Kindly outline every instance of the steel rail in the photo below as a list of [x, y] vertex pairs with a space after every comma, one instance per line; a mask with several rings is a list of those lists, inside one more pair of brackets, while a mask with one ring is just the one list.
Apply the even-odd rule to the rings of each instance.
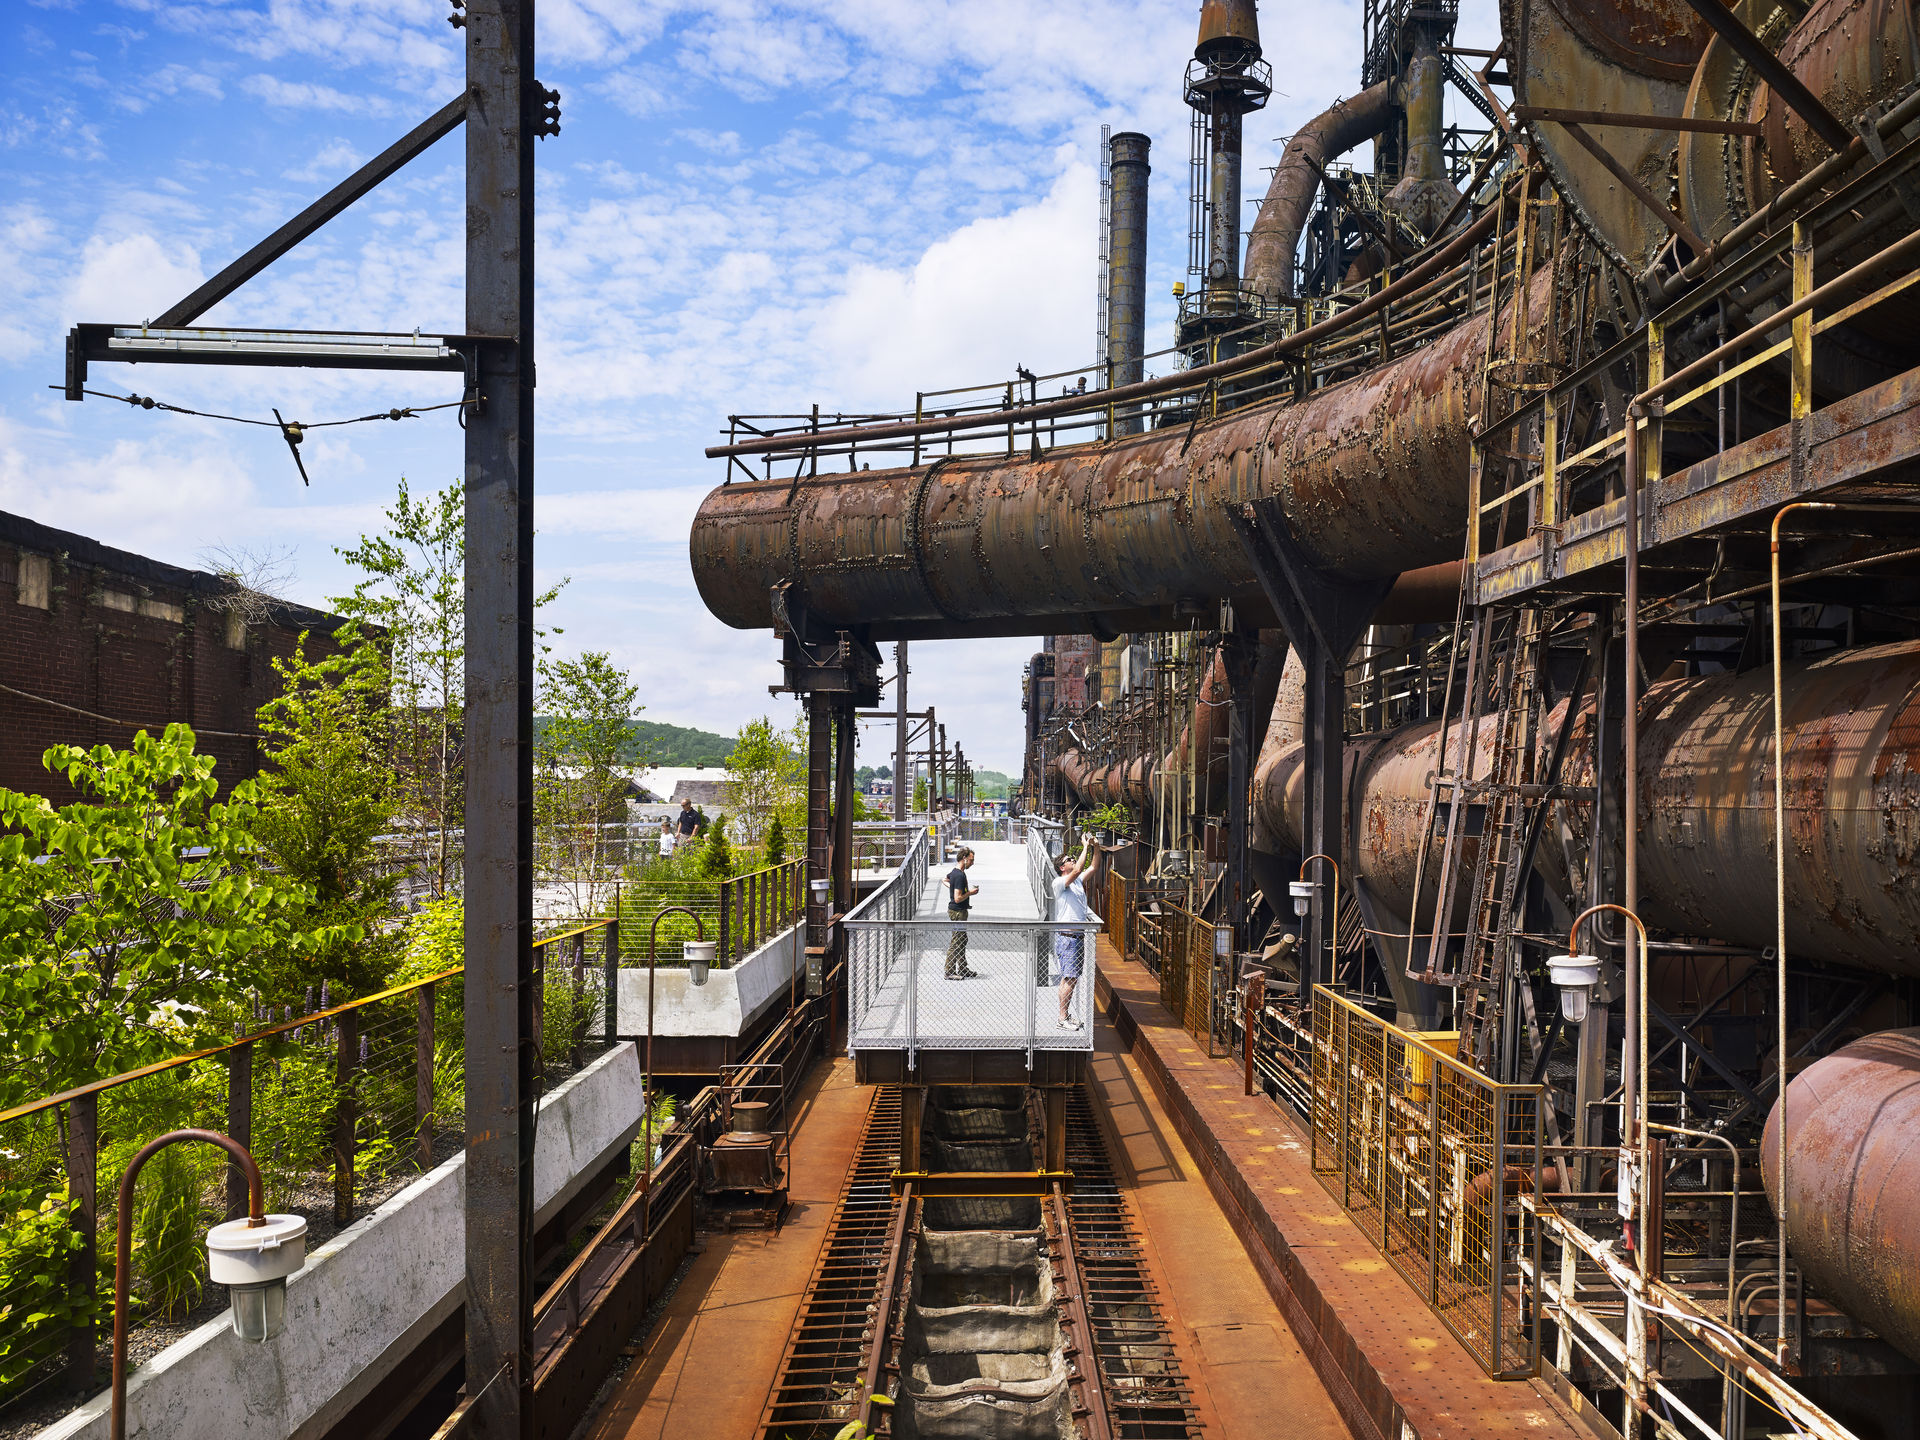
[[1020, 427], [1040, 420], [1127, 405], [1162, 395], [1191, 390], [1256, 369], [1339, 335], [1414, 292], [1455, 263], [1496, 228], [1500, 210], [1490, 207], [1484, 214], [1390, 284], [1334, 316], [1242, 355], [1160, 377], [1066, 398], [976, 414], [834, 430], [797, 432], [706, 448], [706, 458], [728, 459], [757, 454], [803, 452], [824, 445], [904, 438], [982, 428]]

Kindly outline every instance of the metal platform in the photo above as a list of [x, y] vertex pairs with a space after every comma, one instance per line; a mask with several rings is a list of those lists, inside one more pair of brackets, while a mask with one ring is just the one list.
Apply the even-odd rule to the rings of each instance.
[[[849, 1046], [864, 1079], [932, 1083], [954, 1082], [1077, 1083], [1092, 1048], [1094, 945], [1101, 923], [1058, 925], [1043, 918], [1040, 899], [1048, 870], [1044, 854], [1030, 854], [1026, 844], [978, 842], [968, 880], [981, 891], [966, 922], [948, 919], [945, 877], [953, 863], [918, 852], [903, 863], [897, 877], [844, 921], [848, 937]], [[1064, 1023], [1060, 1011], [1061, 979], [1075, 949], [1080, 953], [1081, 980], [1068, 997]]]

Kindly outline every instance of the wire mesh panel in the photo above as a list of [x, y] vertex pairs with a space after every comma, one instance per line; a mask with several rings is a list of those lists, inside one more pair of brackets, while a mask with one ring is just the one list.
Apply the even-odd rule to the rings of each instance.
[[1536, 1374], [1539, 1356], [1537, 1313], [1521, 1293], [1520, 1260], [1538, 1261], [1538, 1231], [1518, 1201], [1538, 1178], [1539, 1086], [1502, 1085], [1327, 988], [1315, 987], [1311, 1124], [1312, 1168], [1321, 1181], [1490, 1375], [1509, 1379]]
[[1101, 925], [989, 920], [972, 921], [848, 919], [850, 986], [849, 1049], [965, 1049], [1092, 1050], [1095, 938]]

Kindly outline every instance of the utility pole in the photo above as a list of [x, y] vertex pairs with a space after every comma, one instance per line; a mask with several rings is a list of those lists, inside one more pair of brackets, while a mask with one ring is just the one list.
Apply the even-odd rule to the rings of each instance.
[[466, 1386], [475, 1434], [529, 1440], [535, 1433], [531, 1338], [534, 1208], [532, 871], [533, 523], [534, 479], [534, 176], [533, 139], [535, 26], [533, 0], [467, 0], [466, 19], [470, 123], [467, 127], [467, 213], [489, 218], [468, 228], [466, 327], [471, 335], [505, 337], [509, 344], [480, 346], [472, 386], [479, 402], [465, 418], [467, 649], [465, 990], [466, 1100]]

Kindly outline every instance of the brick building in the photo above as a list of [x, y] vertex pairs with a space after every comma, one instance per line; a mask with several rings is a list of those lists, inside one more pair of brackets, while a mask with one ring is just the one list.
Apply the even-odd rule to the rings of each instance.
[[201, 751], [217, 757], [216, 778], [224, 790], [260, 768], [254, 711], [277, 691], [272, 658], [290, 656], [301, 630], [331, 635], [341, 618], [296, 605], [269, 602], [261, 619], [251, 621], [233, 606], [235, 587], [222, 576], [175, 567], [0, 511], [0, 787], [44, 795], [57, 805], [77, 798], [65, 781], [46, 772], [43, 752], [54, 743], [125, 746], [141, 727], [157, 733], [176, 720], [194, 726]]

